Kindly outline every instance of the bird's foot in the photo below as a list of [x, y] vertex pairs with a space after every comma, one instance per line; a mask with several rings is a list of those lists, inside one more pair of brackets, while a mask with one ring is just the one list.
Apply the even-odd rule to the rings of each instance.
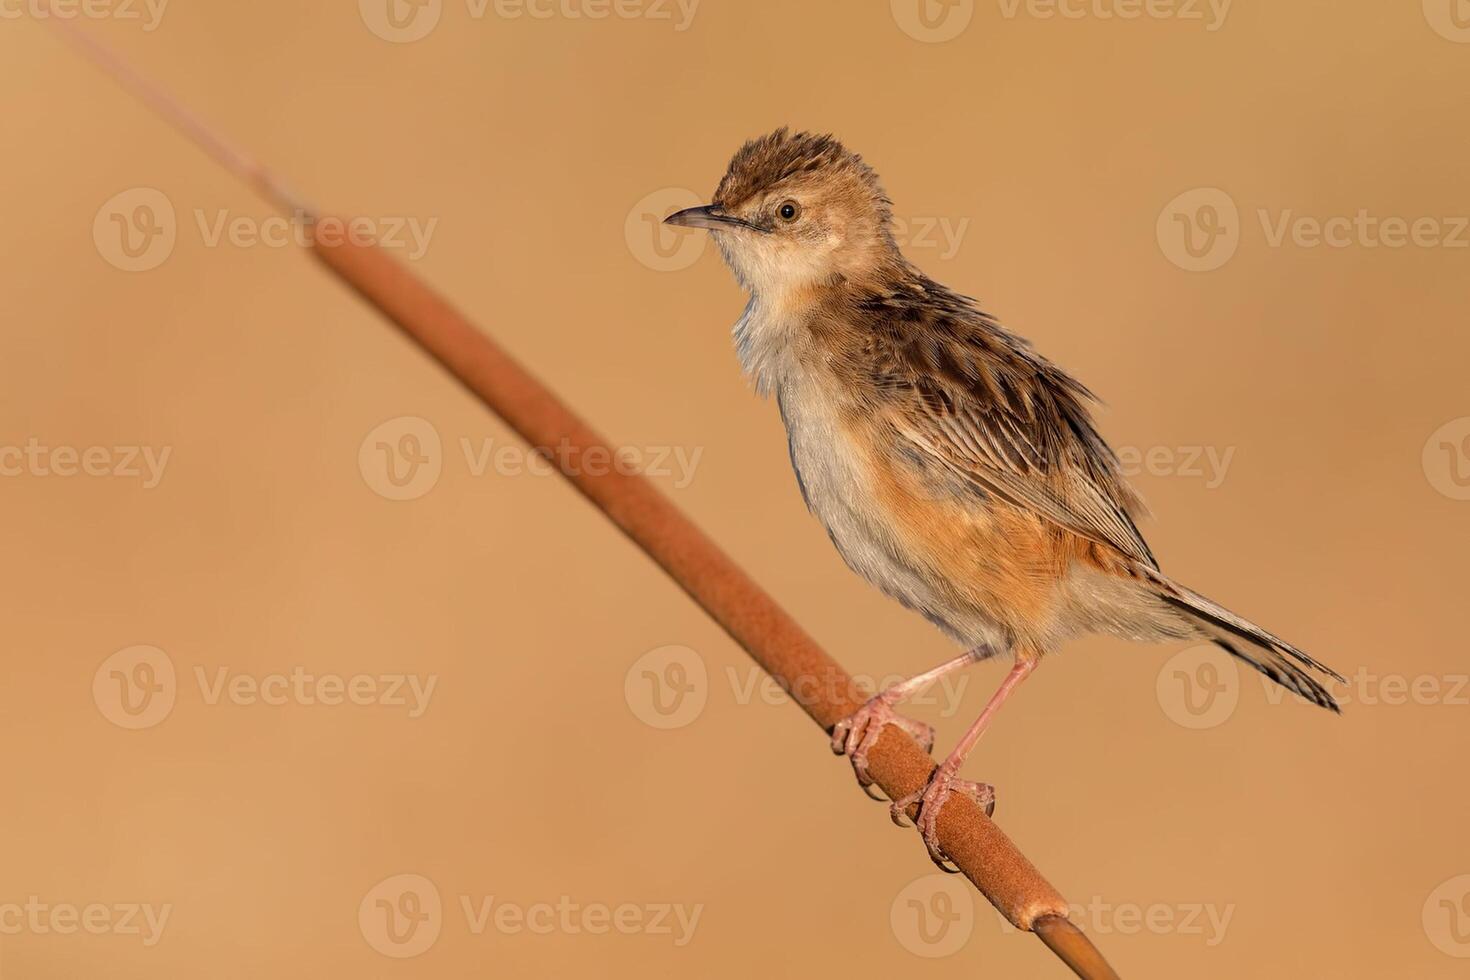
[[894, 823], [900, 826], [907, 826], [907, 808], [917, 803], [919, 808], [916, 823], [931, 858], [940, 869], [949, 873], [958, 873], [958, 869], [952, 866], [938, 842], [937, 820], [944, 806], [954, 794], [959, 793], [969, 797], [989, 816], [994, 814], [996, 803], [995, 788], [988, 784], [960, 779], [942, 764], [934, 772], [924, 788], [892, 803], [890, 812]]
[[831, 744], [834, 754], [849, 756], [859, 783], [868, 794], [878, 800], [871, 790], [874, 780], [869, 770], [869, 752], [878, 741], [885, 726], [891, 724], [908, 733], [928, 752], [932, 750], [935, 734], [933, 726], [899, 715], [894, 709], [894, 699], [885, 693], [873, 697], [854, 713], [836, 724], [833, 729]]

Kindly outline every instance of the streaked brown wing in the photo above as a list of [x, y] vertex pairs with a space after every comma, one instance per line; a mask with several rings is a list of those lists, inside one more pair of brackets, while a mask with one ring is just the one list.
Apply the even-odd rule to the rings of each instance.
[[917, 317], [911, 311], [875, 335], [874, 382], [888, 397], [881, 399], [895, 432], [924, 455], [967, 482], [1077, 534], [1157, 570], [1157, 563], [1132, 519], [1143, 504], [1119, 473], [1118, 461], [1091, 421], [1088, 390], [955, 294], [934, 295], [943, 288], [929, 283]]

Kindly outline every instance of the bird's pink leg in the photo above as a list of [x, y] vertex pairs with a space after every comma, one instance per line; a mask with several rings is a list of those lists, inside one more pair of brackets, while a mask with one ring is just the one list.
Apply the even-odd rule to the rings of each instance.
[[996, 692], [950, 754], [935, 770], [924, 789], [892, 803], [891, 812], [895, 823], [902, 825], [907, 807], [916, 802], [920, 806], [917, 824], [932, 859], [943, 870], [953, 872], [938, 842], [937, 820], [946, 802], [957, 791], [969, 796], [988, 814], [994, 813], [995, 791], [990, 785], [958, 779], [958, 774], [968, 755], [985, 731], [1003, 703], [1037, 666], [1038, 658], [1032, 654], [1018, 653], [1016, 662]]
[[860, 785], [872, 796], [870, 788], [874, 781], [868, 769], [868, 756], [886, 724], [892, 724], [909, 733], [929, 752], [933, 747], [934, 733], [932, 726], [898, 715], [892, 708], [900, 702], [918, 693], [935, 681], [976, 661], [984, 651], [966, 653], [914, 677], [890, 686], [864, 704], [857, 712], [837, 723], [833, 728], [831, 745], [834, 753], [849, 755]]

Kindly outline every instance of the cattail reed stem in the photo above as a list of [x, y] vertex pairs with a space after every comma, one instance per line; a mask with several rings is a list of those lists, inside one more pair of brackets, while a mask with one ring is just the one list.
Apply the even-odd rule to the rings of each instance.
[[[852, 678], [742, 569], [642, 475], [617, 472], [589, 473], [586, 468], [568, 467], [561, 474], [648, 554], [770, 674], [825, 732], [860, 706], [862, 698]], [[614, 449], [503, 350], [402, 265], [374, 246], [341, 242], [317, 243], [313, 250], [317, 258], [367, 300], [533, 446], [568, 444], [578, 451], [563, 458], [583, 458], [589, 450], [612, 453]], [[1067, 917], [1067, 903], [1011, 841], [970, 798], [957, 794], [948, 801], [937, 822], [942, 849], [969, 879], [1017, 928], [1033, 931], [1080, 977], [1101, 980], [1117, 977], [1087, 937]], [[870, 771], [889, 798], [897, 799], [923, 788], [936, 764], [908, 734], [890, 724], [870, 755]]]

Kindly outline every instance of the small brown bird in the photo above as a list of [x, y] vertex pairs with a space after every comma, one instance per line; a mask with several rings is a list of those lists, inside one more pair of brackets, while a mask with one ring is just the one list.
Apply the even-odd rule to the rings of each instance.
[[1338, 704], [1311, 672], [1342, 678], [1295, 647], [1163, 575], [1135, 523], [1144, 505], [1120, 474], [1118, 459], [1093, 426], [1090, 391], [964, 297], [929, 278], [904, 259], [891, 233], [891, 206], [872, 168], [830, 136], [781, 130], [747, 143], [735, 154], [709, 205], [673, 213], [669, 224], [707, 229], [751, 298], [734, 331], [736, 351], [759, 393], [776, 395], [801, 493], [850, 567], [892, 598], [925, 616], [970, 652], [882, 692], [833, 729], [833, 751], [849, 754], [860, 783], [869, 788], [868, 754], [886, 723], [896, 724], [932, 748], [933, 729], [895, 714], [894, 706], [951, 670], [1008, 652], [1015, 666], [921, 794], [892, 803], [895, 822], [910, 803], [920, 803], [918, 826], [934, 861], [946, 867], [936, 836], [936, 820], [950, 794], [962, 791], [993, 812], [993, 788], [957, 778], [963, 762], [1002, 704], [1048, 653], [1073, 636], [1096, 632], [1142, 641], [1205, 639], [1311, 702], [1338, 712]]

